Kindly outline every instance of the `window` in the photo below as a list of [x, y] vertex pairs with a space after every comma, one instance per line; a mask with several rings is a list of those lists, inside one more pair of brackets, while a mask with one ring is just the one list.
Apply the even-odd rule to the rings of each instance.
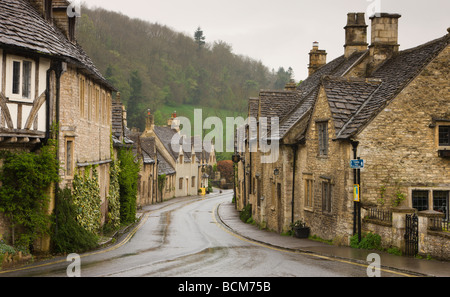
[[418, 210], [419, 211], [428, 210], [429, 199], [428, 194], [429, 196], [429, 191], [427, 190], [415, 190], [413, 191], [412, 192], [412, 207]]
[[180, 190], [183, 189], [183, 178], [179, 178], [179, 188]]
[[445, 214], [445, 219], [448, 220], [449, 218], [449, 201], [450, 191], [446, 190], [435, 190], [412, 190], [412, 207], [420, 211], [431, 209], [441, 212]]
[[191, 181], [192, 181], [192, 185], [190, 186], [195, 187], [196, 185], [195, 180], [195, 176], [192, 176]]
[[317, 122], [318, 135], [319, 145], [319, 155], [322, 156], [327, 156], [328, 154], [328, 122]]
[[313, 180], [311, 179], [305, 179], [304, 182], [304, 186], [305, 194], [304, 192], [305, 202], [305, 207], [312, 207], [313, 205]]
[[88, 85], [88, 101], [87, 105], [88, 109], [88, 120], [91, 121], [92, 119], [92, 96], [93, 90], [92, 85], [90, 82]]
[[96, 88], [95, 90], [95, 94], [94, 111], [94, 121], [97, 122], [99, 121], [99, 117], [100, 113], [99, 108], [100, 92], [98, 88]]
[[22, 90], [22, 97], [27, 99], [31, 98], [31, 77], [32, 65], [30, 61], [23, 61], [23, 65]]
[[327, 212], [331, 212], [331, 205], [332, 189], [332, 185], [330, 181], [325, 181], [323, 182], [322, 183], [322, 211]]
[[85, 79], [82, 77], [80, 77], [79, 82], [79, 86], [80, 106], [80, 114], [81, 118], [84, 118], [85, 116]]
[[16, 95], [22, 95], [22, 98], [27, 99], [31, 99], [32, 89], [32, 61], [13, 61], [12, 86], [12, 93]]
[[66, 158], [65, 162], [66, 166], [66, 175], [69, 176], [73, 176], [73, 149], [74, 144], [73, 139], [69, 139], [67, 140], [66, 141]]
[[14, 61], [13, 64], [13, 80], [12, 93], [15, 94], [19, 94], [20, 90], [20, 73], [21, 63], [16, 61]]
[[449, 220], [449, 195], [450, 191], [433, 191], [433, 210], [441, 212], [445, 214], [445, 220]]
[[450, 126], [439, 126], [439, 146], [450, 146]]

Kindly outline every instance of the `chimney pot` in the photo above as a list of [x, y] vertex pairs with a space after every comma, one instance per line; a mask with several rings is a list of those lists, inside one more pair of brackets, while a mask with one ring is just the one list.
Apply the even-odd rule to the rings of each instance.
[[313, 41], [313, 49], [309, 52], [310, 57], [310, 61], [308, 69], [309, 71], [309, 75], [311, 75], [319, 68], [326, 64], [326, 58], [327, 54], [325, 50], [319, 50], [319, 42], [315, 41], [314, 43]]
[[344, 27], [346, 36], [345, 39], [345, 46], [344, 44], [345, 52], [345, 57], [347, 58], [355, 52], [363, 51], [367, 50], [368, 43], [367, 42], [367, 26], [365, 22], [365, 14], [360, 12], [361, 13], [348, 13], [347, 21], [347, 25]]
[[398, 20], [401, 16], [400, 14], [378, 13], [370, 17], [371, 21], [371, 45], [369, 46], [370, 50], [370, 58], [369, 73], [386, 60], [390, 58], [399, 51], [398, 36]]

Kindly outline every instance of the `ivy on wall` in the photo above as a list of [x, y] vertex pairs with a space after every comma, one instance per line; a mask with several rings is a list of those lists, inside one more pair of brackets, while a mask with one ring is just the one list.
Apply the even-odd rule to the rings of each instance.
[[76, 218], [79, 224], [87, 231], [93, 233], [97, 233], [101, 227], [101, 200], [99, 183], [97, 170], [93, 167], [86, 167], [83, 175], [75, 174], [73, 182], [73, 202], [75, 206], [76, 214]]
[[136, 218], [136, 208], [137, 190], [140, 167], [139, 163], [135, 159], [135, 157], [131, 149], [121, 148], [118, 153], [118, 158], [120, 161], [120, 171], [119, 175], [120, 195], [120, 219], [122, 224], [130, 223], [134, 223]]
[[119, 182], [120, 166], [120, 160], [113, 160], [110, 167], [110, 181], [108, 201], [108, 217], [107, 224], [113, 229], [117, 229], [120, 225], [120, 186]]
[[56, 159], [56, 142], [50, 140], [49, 143], [41, 148], [38, 153], [28, 152], [16, 152], [4, 151], [0, 152], [0, 158], [3, 159], [3, 165], [0, 170], [0, 180], [2, 185], [0, 188], [0, 211], [9, 219], [11, 226], [12, 244], [26, 249], [30, 248], [33, 242], [38, 236], [50, 233], [50, 215], [48, 214], [50, 197], [49, 196], [52, 184], [59, 182], [59, 165]]

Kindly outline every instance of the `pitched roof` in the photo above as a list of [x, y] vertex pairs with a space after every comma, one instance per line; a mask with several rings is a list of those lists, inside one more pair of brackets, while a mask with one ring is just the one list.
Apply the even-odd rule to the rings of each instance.
[[79, 44], [70, 42], [65, 35], [55, 26], [43, 18], [28, 1], [22, 0], [0, 0], [0, 46], [6, 46], [29, 51], [53, 58], [58, 58], [66, 62], [71, 63], [84, 70], [105, 86], [112, 90], [116, 90], [113, 86], [107, 82], [95, 65]]
[[162, 174], [171, 175], [176, 174], [176, 172], [175, 170], [170, 164], [163, 156], [159, 150], [157, 148], [157, 152], [158, 170], [158, 175], [164, 175]]
[[174, 160], [178, 160], [178, 152], [173, 151], [171, 143], [172, 143], [173, 136], [177, 133], [177, 132], [169, 127], [165, 126], [154, 126], [154, 131], [156, 135]]
[[[331, 75], [340, 76], [346, 73], [356, 63], [364, 56], [367, 54], [367, 50], [362, 52], [356, 52], [347, 58], [343, 55], [326, 64], [320, 68], [299, 85], [297, 89], [296, 104], [286, 116], [280, 120], [279, 137], [282, 138], [288, 133], [293, 126], [304, 118], [310, 115], [310, 111], [316, 100], [319, 90], [322, 76]], [[302, 130], [306, 131], [306, 125]], [[275, 138], [275, 135], [271, 136]]]
[[[447, 35], [443, 37], [432, 41], [414, 48], [402, 51], [386, 61], [373, 73], [371, 77], [383, 81], [376, 90], [351, 117], [338, 134], [338, 139], [348, 138], [356, 134], [360, 131], [394, 98], [449, 44], [450, 35]], [[354, 92], [352, 89], [348, 92]]]
[[339, 131], [343, 128], [344, 124], [348, 122], [354, 113], [360, 109], [361, 107], [380, 86], [382, 80], [358, 78], [346, 78], [325, 76], [322, 80], [322, 84], [324, 88], [332, 115], [336, 131]]

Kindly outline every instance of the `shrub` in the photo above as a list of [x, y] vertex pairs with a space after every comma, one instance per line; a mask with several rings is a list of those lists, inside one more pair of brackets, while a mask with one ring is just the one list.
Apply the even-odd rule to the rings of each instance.
[[79, 224], [76, 219], [76, 213], [77, 215], [76, 207], [73, 201], [73, 197], [70, 189], [63, 189], [65, 190], [60, 190], [57, 196], [58, 202], [56, 205], [54, 220], [54, 230], [52, 240], [52, 250], [56, 253], [63, 253], [82, 252], [96, 247], [98, 238], [95, 234], [88, 231]]
[[[13, 238], [13, 245], [22, 247], [25, 250], [29, 249], [35, 239], [44, 234], [49, 234], [50, 230], [50, 217], [48, 214], [49, 203], [50, 199], [48, 194], [52, 184], [59, 180], [59, 165], [56, 159], [55, 143], [50, 142], [49, 145], [43, 146], [38, 153], [20, 152], [10, 152], [4, 151], [0, 153], [0, 156], [3, 160], [3, 165], [0, 171], [0, 180], [2, 185], [0, 188], [0, 212], [4, 213], [11, 223]], [[20, 230], [20, 233], [16, 238], [14, 230]]]
[[244, 208], [240, 213], [240, 218], [243, 222], [247, 223], [252, 217], [252, 206], [251, 204], [247, 204]]
[[373, 233], [363, 233], [361, 237], [361, 242], [358, 242], [358, 235], [356, 234], [353, 236], [351, 238], [350, 244], [352, 248], [364, 249], [371, 250], [382, 250], [381, 243], [381, 236], [377, 234]]

